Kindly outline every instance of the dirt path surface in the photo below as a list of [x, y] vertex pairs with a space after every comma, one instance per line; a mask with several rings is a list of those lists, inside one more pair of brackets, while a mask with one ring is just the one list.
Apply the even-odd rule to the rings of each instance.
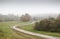
[[[17, 28], [17, 24], [16, 26], [10, 27], [18, 31], [26, 34], [33, 35], [41, 37], [48, 39], [60, 39], [59, 37], [55, 37], [46, 35], [40, 34], [35, 33], [24, 30], [23, 30], [19, 28]], [[31, 25], [33, 23], [32, 21]], [[28, 24], [23, 24], [26, 25]]]

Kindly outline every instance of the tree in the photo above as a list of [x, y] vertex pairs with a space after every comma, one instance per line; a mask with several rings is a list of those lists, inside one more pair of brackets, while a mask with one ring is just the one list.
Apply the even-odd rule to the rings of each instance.
[[52, 18], [51, 18], [40, 20], [40, 22], [35, 23], [35, 25], [34, 29], [37, 30], [44, 31], [55, 32], [59, 32], [60, 34], [60, 20], [59, 15], [56, 19]]
[[21, 16], [20, 19], [22, 21], [27, 22], [25, 21], [30, 21], [31, 20], [31, 16], [30, 15], [26, 13], [26, 14]]

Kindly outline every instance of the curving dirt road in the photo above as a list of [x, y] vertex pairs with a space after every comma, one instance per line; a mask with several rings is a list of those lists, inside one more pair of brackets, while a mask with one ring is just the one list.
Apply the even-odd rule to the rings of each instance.
[[[48, 39], [60, 39], [60, 38], [51, 36], [40, 34], [35, 33], [24, 30], [23, 30], [19, 28], [18, 29], [16, 24], [15, 26], [11, 27], [12, 28], [20, 32], [28, 34], [37, 36], [42, 37]], [[31, 24], [34, 23], [33, 21]], [[28, 24], [23, 24], [26, 25]]]

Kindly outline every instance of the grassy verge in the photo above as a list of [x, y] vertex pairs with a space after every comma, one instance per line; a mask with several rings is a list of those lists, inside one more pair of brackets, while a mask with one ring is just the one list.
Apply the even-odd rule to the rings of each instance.
[[17, 22], [11, 21], [13, 22], [0, 22], [0, 39], [15, 39], [17, 37], [15, 37], [13, 32], [10, 28], [10, 26], [15, 25], [21, 22]]
[[18, 34], [20, 38], [21, 39], [21, 38], [24, 39], [45, 39], [37, 36], [26, 34], [15, 30], [13, 31], [17, 33], [15, 34]]
[[[34, 36], [24, 34], [24, 33], [19, 32], [15, 30], [13, 30], [9, 27], [15, 25], [21, 23], [19, 24], [24, 24], [24, 22], [18, 22], [14, 21], [12, 22], [0, 22], [0, 39], [42, 39], [42, 38]], [[27, 21], [26, 23], [28, 23]]]
[[20, 27], [19, 28], [29, 31], [42, 34], [53, 36], [60, 37], [60, 33], [56, 33], [50, 32], [42, 31], [38, 31], [33, 29], [34, 25], [32, 24], [28, 25], [27, 25]]

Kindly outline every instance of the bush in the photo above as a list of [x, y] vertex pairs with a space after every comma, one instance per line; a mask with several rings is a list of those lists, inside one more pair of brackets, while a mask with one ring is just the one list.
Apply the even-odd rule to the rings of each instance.
[[44, 19], [39, 22], [36, 22], [35, 25], [34, 29], [37, 30], [44, 31], [55, 32], [59, 32], [60, 34], [60, 19], [55, 18], [57, 19], [49, 18], [48, 19]]

